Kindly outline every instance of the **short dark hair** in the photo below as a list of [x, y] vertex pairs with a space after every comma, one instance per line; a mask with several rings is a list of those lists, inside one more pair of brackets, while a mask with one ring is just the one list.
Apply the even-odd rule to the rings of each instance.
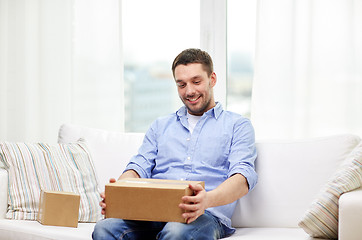
[[194, 48], [190, 48], [183, 51], [175, 58], [173, 62], [172, 67], [173, 76], [175, 77], [175, 68], [179, 65], [186, 65], [192, 63], [201, 63], [205, 71], [206, 71], [209, 77], [212, 74], [213, 70], [213, 63], [212, 59], [208, 53], [199, 49]]

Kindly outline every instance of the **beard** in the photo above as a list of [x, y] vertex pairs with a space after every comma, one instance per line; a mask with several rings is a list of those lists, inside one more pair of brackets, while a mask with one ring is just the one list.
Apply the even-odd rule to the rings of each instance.
[[199, 101], [202, 101], [196, 104], [192, 104], [186, 99], [190, 99], [190, 97], [189, 97], [185, 99], [181, 98], [182, 102], [183, 102], [187, 109], [190, 114], [200, 116], [207, 111], [212, 108], [211, 103], [212, 99], [211, 97], [207, 100], [205, 102], [204, 97], [204, 95], [200, 95], [202, 96], [199, 96]]

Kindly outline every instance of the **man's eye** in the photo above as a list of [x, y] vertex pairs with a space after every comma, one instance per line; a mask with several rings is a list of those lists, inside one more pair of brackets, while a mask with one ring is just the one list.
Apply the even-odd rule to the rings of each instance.
[[176, 84], [179, 85], [177, 86], [181, 88], [185, 87], [185, 84], [181, 83]]

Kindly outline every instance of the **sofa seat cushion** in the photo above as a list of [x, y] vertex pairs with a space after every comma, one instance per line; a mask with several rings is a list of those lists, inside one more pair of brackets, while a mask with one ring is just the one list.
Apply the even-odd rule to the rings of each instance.
[[[77, 228], [73, 228], [49, 226], [45, 226], [35, 221], [16, 220], [0, 219], [0, 239], [15, 240], [15, 239], [30, 240], [47, 240], [51, 239], [58, 240], [90, 240], [95, 224], [93, 223], [80, 223]], [[233, 240], [292, 240], [309, 240], [316, 239], [310, 237], [300, 228], [238, 228], [233, 235], [224, 239]]]
[[[235, 233], [231, 236], [224, 239], [231, 240], [285, 240], [309, 240], [316, 239], [310, 237], [300, 228], [237, 228]], [[319, 240], [323, 240], [320, 237]]]
[[88, 240], [92, 239], [91, 235], [94, 229], [95, 223], [79, 223], [77, 228], [64, 227], [48, 226], [42, 225], [36, 221], [18, 220], [0, 219], [0, 239], [15, 240], [19, 239], [26, 240], [47, 240], [51, 239], [58, 240]]

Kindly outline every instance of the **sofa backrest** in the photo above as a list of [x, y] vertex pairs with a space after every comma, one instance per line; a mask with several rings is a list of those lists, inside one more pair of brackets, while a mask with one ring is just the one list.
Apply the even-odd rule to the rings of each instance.
[[72, 124], [63, 124], [60, 128], [58, 138], [58, 143], [66, 143], [75, 142], [80, 139], [84, 139], [89, 147], [89, 150], [92, 156], [98, 179], [100, 191], [104, 191], [104, 186], [108, 183], [110, 178], [118, 179], [124, 170], [131, 157], [137, 153], [138, 149], [142, 142], [144, 135], [143, 133], [127, 133], [107, 131], [105, 130], [90, 128]]
[[329, 137], [313, 139], [302, 141], [278, 141], [260, 142], [256, 143], [258, 155], [256, 162], [256, 170], [259, 176], [258, 182], [256, 186], [251, 192], [241, 199], [240, 199], [232, 219], [233, 226], [238, 227], [297, 227], [297, 224], [309, 207], [320, 191], [322, 187], [335, 173], [339, 167], [357, 145], [360, 141], [360, 137], [353, 135], [339, 135]]
[[[300, 141], [279, 141], [257, 142], [258, 157], [256, 161], [256, 170], [259, 176], [258, 184], [248, 195], [239, 200], [232, 219], [233, 227], [295, 227], [319, 192], [321, 188], [334, 174], [353, 149], [360, 141], [360, 137], [353, 135], [339, 135], [329, 137]], [[129, 133], [113, 132], [79, 126], [71, 124], [65, 124], [60, 127], [58, 142], [63, 143], [74, 142], [81, 138], [85, 139], [89, 146], [99, 180], [101, 191], [111, 176], [117, 179], [130, 159], [136, 153], [144, 137], [144, 133]]]

